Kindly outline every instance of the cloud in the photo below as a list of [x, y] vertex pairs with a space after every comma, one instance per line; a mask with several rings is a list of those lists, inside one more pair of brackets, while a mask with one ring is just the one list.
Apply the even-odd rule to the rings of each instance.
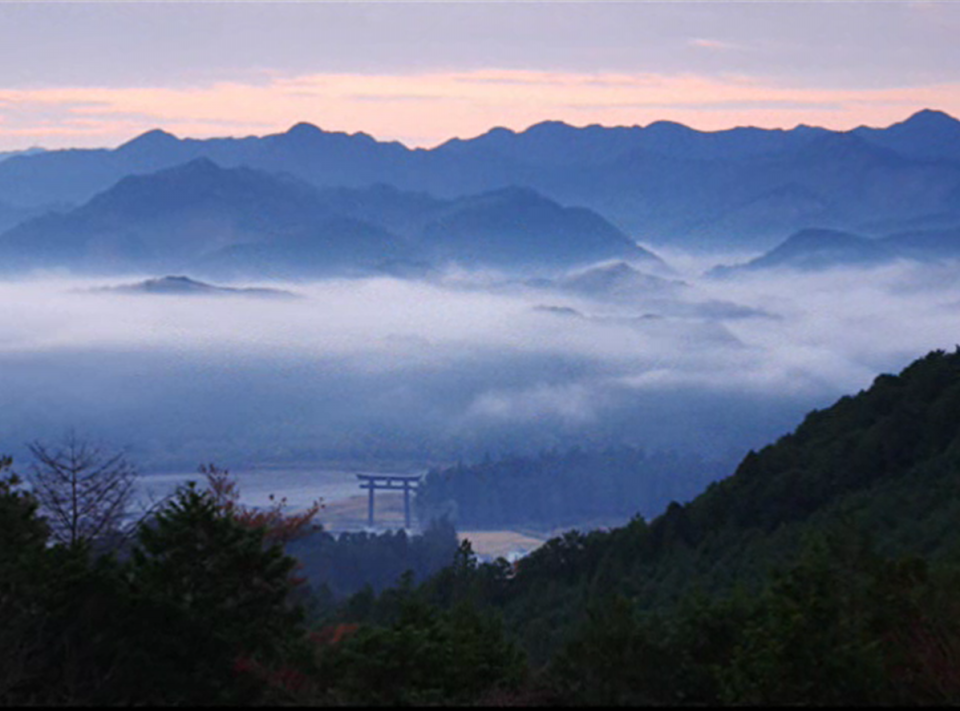
[[596, 390], [583, 383], [574, 383], [552, 386], [543, 384], [514, 391], [504, 390], [493, 390], [480, 393], [473, 401], [464, 415], [465, 419], [490, 420], [524, 424], [532, 421], [558, 418], [566, 422], [581, 425], [596, 420], [598, 403], [596, 399]]
[[[651, 448], [691, 449], [714, 456], [760, 446], [795, 426], [805, 412], [867, 387], [878, 373], [896, 371], [933, 348], [952, 348], [960, 325], [960, 287], [949, 268], [893, 266], [867, 271], [841, 270], [816, 274], [746, 274], [715, 282], [698, 277], [699, 263], [682, 276], [690, 286], [672, 297], [603, 298], [517, 284], [490, 286], [489, 276], [460, 273], [429, 283], [390, 279], [332, 280], [288, 286], [306, 298], [289, 301], [134, 296], [76, 291], [103, 282], [48, 278], [0, 283], [0, 303], [17, 305], [0, 311], [1, 451], [77, 427], [120, 445], [128, 445], [149, 467], [194, 466], [200, 461], [316, 460], [364, 457], [443, 461], [480, 454], [586, 443], [623, 442]], [[713, 308], [718, 303], [737, 304], [743, 308]]]
[[698, 48], [710, 50], [726, 51], [733, 50], [740, 50], [745, 48], [738, 44], [714, 39], [702, 38], [694, 38], [687, 41], [689, 45]]

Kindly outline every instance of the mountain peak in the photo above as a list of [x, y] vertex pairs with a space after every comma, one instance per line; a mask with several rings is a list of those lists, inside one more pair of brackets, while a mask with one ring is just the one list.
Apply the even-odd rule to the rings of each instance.
[[244, 296], [280, 298], [297, 298], [296, 294], [284, 290], [265, 288], [239, 288], [219, 286], [192, 279], [186, 276], [165, 276], [158, 278], [154, 278], [135, 283], [113, 287], [102, 287], [92, 290], [97, 293], [110, 292], [132, 294], [149, 294], [191, 296]]
[[518, 135], [517, 133], [512, 129], [501, 126], [497, 126], [490, 129], [478, 138], [499, 138]]
[[150, 150], [160, 148], [179, 143], [179, 139], [174, 135], [161, 129], [157, 128], [146, 132], [134, 138], [118, 147], [118, 150], [123, 150], [127, 151], [134, 148], [140, 150], [146, 149]]
[[873, 144], [895, 152], [915, 160], [936, 161], [960, 161], [960, 121], [942, 111], [930, 109], [923, 109], [915, 113], [905, 120], [883, 129], [877, 128], [861, 127], [853, 131]]
[[905, 120], [902, 124], [924, 129], [949, 126], [952, 127], [959, 125], [960, 121], [943, 111], [931, 109], [923, 109], [918, 111]]
[[211, 289], [211, 285], [194, 280], [186, 276], [166, 276], [161, 278], [149, 279], [141, 283], [144, 289], [150, 291], [177, 291], [198, 290]]
[[322, 129], [313, 124], [306, 122], [299, 122], [291, 127], [286, 133], [287, 136], [292, 137], [312, 137], [320, 135], [324, 133]]
[[691, 133], [696, 131], [685, 124], [667, 120], [659, 120], [649, 124], [644, 128], [656, 131], [669, 131], [677, 133]]
[[556, 120], [545, 120], [529, 127], [522, 133], [558, 133], [570, 130], [577, 130], [576, 128], [562, 121]]

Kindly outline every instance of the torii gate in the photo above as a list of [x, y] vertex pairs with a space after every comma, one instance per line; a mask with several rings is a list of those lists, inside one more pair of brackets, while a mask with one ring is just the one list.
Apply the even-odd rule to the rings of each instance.
[[403, 490], [404, 496], [405, 527], [409, 529], [411, 525], [410, 504], [410, 491], [418, 488], [423, 475], [375, 474], [356, 474], [360, 482], [360, 488], [368, 490], [368, 525], [373, 528], [374, 522], [374, 490]]

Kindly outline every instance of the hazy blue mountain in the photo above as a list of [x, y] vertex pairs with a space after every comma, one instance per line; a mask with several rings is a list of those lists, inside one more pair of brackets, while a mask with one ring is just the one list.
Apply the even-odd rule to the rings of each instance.
[[850, 133], [830, 133], [819, 137], [799, 150], [779, 155], [753, 164], [739, 176], [731, 176], [731, 182], [758, 197], [719, 212], [708, 227], [696, 233], [714, 240], [736, 240], [739, 233], [741, 245], [748, 245], [753, 234], [755, 247], [772, 246], [776, 236], [809, 228], [826, 227], [843, 231], [876, 235], [890, 231], [888, 225], [924, 219], [955, 210], [960, 182], [960, 163], [937, 163], [909, 158]]
[[123, 144], [111, 153], [119, 163], [134, 166], [146, 167], [156, 165], [165, 165], [187, 161], [196, 156], [190, 141], [182, 141], [172, 134], [160, 129], [153, 129]]
[[640, 147], [644, 129], [638, 126], [628, 127], [604, 127], [597, 125], [578, 128], [559, 121], [543, 121], [519, 133], [503, 127], [495, 128], [473, 139], [454, 138], [433, 150], [437, 155], [462, 157], [481, 156], [485, 154], [490, 157], [497, 156], [502, 160], [511, 158], [530, 166], [602, 165]]
[[316, 223], [304, 225], [295, 232], [270, 239], [249, 240], [227, 246], [205, 255], [190, 264], [191, 270], [202, 275], [231, 280], [252, 278], [293, 279], [340, 275], [358, 276], [375, 272], [397, 273], [404, 266], [411, 269], [419, 263], [418, 252], [399, 237], [375, 225], [347, 217], [333, 216]]
[[476, 150], [514, 157], [528, 165], [605, 165], [637, 151], [651, 152], [679, 159], [742, 159], [799, 148], [815, 136], [827, 133], [826, 129], [801, 126], [788, 131], [741, 127], [722, 131], [704, 132], [671, 121], [657, 121], [646, 126], [606, 127], [595, 124], [580, 128], [557, 121], [543, 121], [519, 133], [501, 126], [473, 139], [453, 139], [436, 148], [436, 152], [464, 155]]
[[185, 276], [167, 276], [158, 278], [145, 280], [135, 283], [109, 287], [102, 287], [91, 290], [100, 293], [107, 293], [188, 296], [216, 296], [237, 296], [261, 298], [299, 298], [293, 292], [273, 288], [251, 287], [239, 288], [219, 286], [197, 281]]
[[859, 127], [850, 132], [872, 143], [911, 158], [935, 161], [960, 161], [960, 121], [941, 111], [925, 109], [916, 113], [903, 122], [896, 123], [886, 128]]
[[659, 258], [637, 245], [594, 211], [577, 207], [563, 207], [532, 190], [524, 188], [507, 188], [454, 201], [426, 224], [420, 235], [421, 245], [434, 259], [502, 267], [521, 266], [532, 268], [537, 266], [566, 267], [614, 258], [644, 261], [661, 265]]
[[[694, 247], [772, 248], [783, 235], [816, 226], [877, 235], [895, 225], [958, 209], [956, 196], [960, 190], [960, 122], [941, 112], [926, 110], [885, 129], [863, 127], [844, 133], [803, 125], [787, 131], [743, 127], [708, 133], [663, 120], [644, 127], [576, 127], [548, 120], [520, 132], [498, 127], [472, 139], [453, 139], [433, 149], [409, 149], [397, 142], [380, 142], [367, 135], [326, 131], [303, 122], [282, 133], [248, 138], [181, 139], [156, 129], [112, 150], [67, 150], [15, 156], [0, 162], [0, 201], [24, 207], [56, 202], [80, 203], [111, 187], [124, 176], [151, 173], [205, 156], [223, 167], [246, 167], [293, 176], [320, 188], [363, 188], [376, 184], [392, 185], [402, 192], [421, 192], [446, 201], [516, 186], [529, 188], [560, 204], [584, 206], [601, 214], [633, 239], [646, 243]], [[413, 227], [387, 220], [379, 225], [402, 232]], [[398, 219], [411, 219], [404, 209]]]
[[638, 246], [595, 212], [582, 208], [564, 207], [529, 189], [510, 188], [444, 202], [423, 193], [406, 193], [382, 184], [366, 189], [339, 188], [319, 191], [321, 206], [337, 218], [319, 222], [293, 236], [264, 243], [232, 245], [207, 257], [196, 266], [204, 271], [232, 278], [261, 274], [274, 277], [295, 277], [313, 275], [331, 271], [371, 270], [392, 273], [421, 273], [429, 267], [455, 263], [463, 266], [529, 270], [541, 267], [561, 269], [612, 258], [629, 259], [665, 267], [659, 258]]
[[393, 186], [381, 182], [365, 188], [350, 188], [342, 187], [321, 189], [318, 194], [320, 203], [328, 210], [343, 216], [374, 223], [399, 234], [409, 235], [419, 232], [439, 212], [448, 207], [449, 201], [440, 199], [424, 192], [403, 191]]
[[[601, 129], [597, 126], [578, 129], [554, 122], [539, 124], [520, 134], [500, 129], [473, 140], [477, 147], [519, 159], [527, 157], [559, 156], [544, 170], [525, 166], [525, 182], [553, 199], [594, 208], [638, 240], [655, 244], [668, 243], [690, 247], [774, 247], [783, 234], [820, 226], [856, 232], [867, 223], [915, 220], [956, 209], [960, 187], [960, 162], [942, 161], [934, 165], [923, 156], [902, 153], [873, 139], [879, 134], [842, 133], [804, 126], [787, 131], [740, 128], [716, 132], [700, 132], [671, 122], [658, 122], [643, 128]], [[470, 155], [468, 140], [456, 145], [459, 155]], [[952, 139], [943, 131], [937, 141], [946, 146]], [[924, 111], [906, 124], [924, 123]]]
[[0, 162], [12, 157], [20, 155], [26, 156], [33, 155], [44, 152], [46, 149], [39, 147], [32, 147], [27, 149], [7, 151], [0, 151]]
[[773, 268], [785, 268], [801, 270], [815, 270], [844, 266], [872, 266], [900, 259], [924, 262], [941, 262], [960, 259], [960, 226], [946, 229], [920, 229], [900, 231], [880, 238], [875, 238], [824, 228], [803, 230], [794, 234], [775, 248], [744, 264], [716, 267], [709, 273], [714, 276], [727, 276], [744, 270], [751, 271]]
[[892, 261], [899, 256], [897, 252], [878, 241], [851, 233], [828, 229], [807, 229], [794, 234], [774, 249], [742, 265], [730, 267], [718, 267], [711, 271], [712, 276], [728, 276], [739, 271], [753, 271], [776, 268], [783, 268], [799, 270], [816, 270], [840, 266], [870, 266]]
[[[247, 168], [223, 168], [202, 157], [152, 174], [129, 176], [75, 210], [50, 214], [22, 223], [0, 235], [0, 257], [7, 273], [40, 268], [63, 268], [103, 274], [139, 271], [187, 271], [207, 278], [236, 279], [264, 277], [293, 278], [376, 272], [421, 273], [432, 265], [454, 262], [467, 266], [494, 266], [508, 270], [541, 266], [564, 268], [607, 259], [632, 259], [661, 265], [658, 258], [635, 244], [597, 214], [587, 209], [564, 207], [528, 189], [510, 189], [445, 201], [380, 185], [363, 189], [319, 189], [298, 179]], [[152, 141], [165, 142], [170, 139], [155, 135]]]
[[579, 203], [597, 210], [634, 238], [651, 245], [666, 244], [689, 248], [741, 248], [770, 249], [787, 233], [818, 226], [857, 232], [866, 222], [910, 220], [955, 209], [955, 196], [960, 186], [960, 163], [934, 163], [906, 158], [852, 135], [830, 133], [815, 136], [800, 148], [738, 160], [710, 160], [698, 158], [671, 158], [648, 151], [636, 151], [608, 165], [576, 169], [557, 168], [535, 186], [545, 194], [560, 201], [571, 202], [576, 194]]
[[801, 125], [791, 130], [741, 127], [709, 132], [696, 130], [675, 122], [659, 121], [646, 126], [644, 139], [637, 148], [678, 158], [702, 160], [738, 160], [751, 159], [801, 148], [815, 138], [828, 133], [826, 129]]
[[829, 225], [842, 223], [837, 209], [828, 195], [820, 193], [808, 186], [787, 182], [762, 193], [749, 197], [742, 202], [721, 208], [717, 212], [705, 214], [699, 221], [690, 225], [689, 234], [700, 242], [731, 243], [741, 247], [750, 246], [758, 241], [762, 244], [765, 239], [756, 240], [751, 237], [773, 234], [789, 234], [798, 224], [817, 225]]
[[[715, 299], [699, 300], [687, 282], [666, 278], [645, 273], [624, 262], [612, 262], [573, 272], [542, 286], [604, 302], [643, 309], [639, 316], [590, 318], [572, 308], [552, 305], [542, 305], [535, 308], [539, 311], [564, 316], [573, 316], [601, 322], [627, 324], [648, 327], [652, 321], [663, 322], [676, 333], [692, 328], [681, 321], [692, 319], [700, 324], [693, 329], [700, 329], [706, 322], [777, 317], [769, 312], [729, 301]], [[719, 338], [729, 344], [740, 344], [728, 330], [715, 324], [705, 327], [711, 338]], [[702, 329], [698, 335], [708, 335]]]
[[244, 166], [308, 177], [323, 185], [366, 185], [380, 180], [396, 156], [409, 154], [410, 150], [397, 143], [380, 143], [363, 133], [351, 134], [328, 132], [302, 122], [284, 133], [248, 138], [181, 139], [159, 129], [149, 131], [114, 149], [73, 149], [48, 151], [35, 155], [17, 155], [0, 163], [0, 198], [15, 204], [34, 205], [56, 201], [80, 203], [107, 189], [127, 175], [151, 173], [205, 156], [225, 167]]
[[960, 165], [935, 166], [913, 160], [869, 142], [851, 133], [834, 133], [817, 138], [799, 151], [781, 156], [760, 167], [767, 178], [801, 187], [829, 201], [835, 219], [849, 225], [859, 221], [873, 219], [877, 213], [903, 216], [925, 214], [942, 208], [948, 195], [960, 186]]
[[955, 200], [958, 209], [952, 210], [948, 209], [912, 217], [881, 219], [863, 222], [856, 231], [864, 235], [878, 238], [902, 232], [912, 232], [960, 228], [960, 199]]
[[[500, 162], [501, 172], [515, 171], [503, 180], [532, 187], [556, 201], [585, 205], [606, 216], [632, 237], [644, 242], [685, 244], [714, 241], [718, 238], [749, 241], [755, 232], [699, 235], [704, 217], [722, 214], [749, 202], [787, 182], [753, 167], [756, 163], [785, 152], [794, 152], [828, 131], [801, 127], [789, 132], [742, 128], [719, 132], [701, 132], [671, 122], [657, 122], [646, 127], [612, 128], [593, 126], [575, 128], [559, 122], [544, 122], [518, 134], [501, 127], [470, 141], [451, 141], [436, 149], [476, 161], [481, 153], [491, 157]], [[784, 226], [794, 230], [798, 222], [793, 217], [762, 225], [762, 237], [772, 240], [783, 234]]]
[[184, 165], [143, 176], [129, 176], [80, 207], [64, 213], [52, 213], [21, 224], [0, 235], [0, 250], [6, 270], [67, 266], [77, 270], [110, 273], [139, 270], [158, 271], [177, 270], [208, 253], [235, 243], [286, 235], [329, 215], [315, 201], [315, 189], [305, 184], [245, 168], [224, 170], [207, 159], [197, 159]]
[[935, 261], [960, 258], [960, 226], [949, 229], [939, 230], [918, 230], [899, 232], [888, 236], [877, 241], [885, 248], [891, 250], [902, 256], [923, 261], [930, 260]]
[[8, 204], [0, 201], [0, 233], [22, 222], [56, 210], [65, 210], [69, 209], [69, 205], [45, 205], [34, 207], [22, 207]]
[[16, 155], [0, 162], [0, 199], [12, 204], [27, 206], [35, 206], [53, 202], [79, 203], [88, 199], [97, 192], [108, 187], [123, 176], [138, 171], [114, 166], [113, 152], [106, 149], [66, 149], [49, 151], [35, 155]]
[[408, 181], [392, 179], [398, 172], [402, 172], [413, 151], [397, 142], [380, 142], [362, 132], [352, 134], [325, 131], [309, 123], [297, 123], [286, 132], [257, 138], [235, 139], [215, 139], [194, 142], [198, 151], [226, 167], [245, 165], [272, 172], [285, 172], [307, 180], [320, 187], [334, 187], [341, 186], [358, 187], [380, 182], [397, 183], [402, 186], [408, 186]]
[[593, 297], [633, 300], [642, 297], [658, 296], [656, 297], [673, 296], [683, 291], [687, 286], [684, 282], [644, 273], [622, 260], [608, 264], [604, 264], [571, 273], [557, 280], [553, 286], [562, 290]]

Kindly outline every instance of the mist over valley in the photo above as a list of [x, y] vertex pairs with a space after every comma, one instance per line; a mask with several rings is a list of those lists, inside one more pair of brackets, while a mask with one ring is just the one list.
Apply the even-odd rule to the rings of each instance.
[[[802, 416], [935, 348], [951, 347], [957, 327], [960, 166], [948, 151], [933, 161], [931, 145], [952, 146], [959, 123], [942, 112], [924, 111], [887, 129], [700, 132], [663, 121], [644, 128], [578, 128], [551, 121], [518, 133], [501, 129], [425, 151], [299, 124], [286, 133], [259, 138], [193, 140], [154, 130], [112, 150], [46, 151], [7, 156], [0, 164], [0, 201], [31, 213], [0, 234], [0, 389], [5, 395], [0, 421], [10, 453], [23, 457], [25, 443], [77, 429], [127, 449], [145, 472], [190, 471], [206, 460], [249, 471], [277, 465], [411, 470], [549, 451], [627, 447], [700, 456], [719, 477], [748, 452], [777, 438]], [[636, 509], [653, 516], [654, 504], [637, 500]]]
[[456, 272], [427, 279], [372, 277], [269, 284], [270, 291], [243, 290], [188, 294], [131, 290], [131, 280], [41, 278], [3, 283], [0, 300], [13, 305], [0, 322], [4, 429], [12, 443], [53, 436], [79, 424], [101, 438], [125, 444], [146, 469], [191, 468], [207, 458], [226, 462], [331, 461], [366, 466], [433, 464], [520, 451], [615, 444], [696, 452], [710, 458], [733, 458], [776, 437], [805, 412], [868, 385], [877, 373], [899, 368], [920, 352], [945, 345], [957, 325], [960, 289], [951, 266], [901, 264], [869, 270], [842, 268], [820, 273], [751, 273], [736, 280], [715, 280], [693, 274], [662, 281], [584, 278], [641, 273], [621, 264], [538, 282], [485, 273]]

